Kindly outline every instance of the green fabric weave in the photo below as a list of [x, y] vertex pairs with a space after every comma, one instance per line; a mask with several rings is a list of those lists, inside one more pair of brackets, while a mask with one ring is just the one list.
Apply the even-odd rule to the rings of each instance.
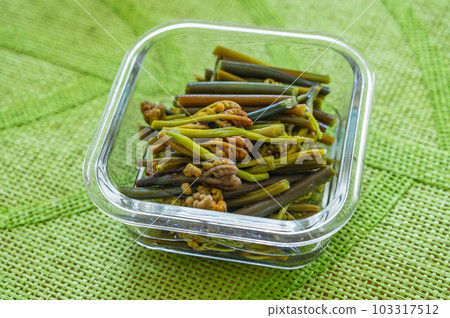
[[124, 48], [128, 48], [141, 33], [159, 24], [180, 19], [197, 19], [321, 31], [340, 35], [373, 1], [266, 1], [204, 1], [80, 0], [81, 7], [73, 0], [55, 1], [0, 0], [0, 148], [0, 299], [362, 299], [431, 299], [450, 298], [449, 258], [450, 178], [448, 173], [450, 148], [449, 61], [450, 10], [447, 1], [405, 1], [377, 0], [342, 36], [360, 48], [376, 73], [376, 94], [372, 113], [360, 204], [352, 219], [332, 240], [326, 252], [316, 262], [302, 269], [288, 271], [191, 257], [149, 250], [134, 244], [122, 226], [101, 213], [93, 206], [84, 190], [81, 174], [82, 161], [97, 124], [124, 51], [83, 9], [89, 12]]

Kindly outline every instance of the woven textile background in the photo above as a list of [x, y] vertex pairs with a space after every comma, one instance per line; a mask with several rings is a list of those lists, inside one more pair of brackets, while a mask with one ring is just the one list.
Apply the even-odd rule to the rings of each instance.
[[341, 34], [373, 1], [202, 1], [78, 0], [0, 1], [0, 299], [69, 298], [92, 299], [232, 299], [289, 298], [294, 299], [449, 298], [449, 231], [450, 209], [449, 197], [450, 111], [449, 104], [450, 12], [447, 1], [406, 1], [378, 0], [342, 36], [362, 50], [376, 73], [376, 95], [372, 112], [362, 195], [358, 209], [351, 220], [333, 239], [327, 251], [313, 264], [301, 269], [289, 271], [210, 260], [152, 251], [135, 245], [122, 227], [94, 208], [84, 190], [81, 169], [84, 154], [93, 135], [124, 51], [92, 18], [96, 19], [123, 47], [128, 48], [141, 33], [161, 23], [187, 18], [312, 30]]

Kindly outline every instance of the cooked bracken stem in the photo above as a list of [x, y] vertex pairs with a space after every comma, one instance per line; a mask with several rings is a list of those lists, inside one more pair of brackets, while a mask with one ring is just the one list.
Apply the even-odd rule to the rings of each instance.
[[150, 165], [154, 162], [171, 162], [186, 163], [191, 161], [191, 159], [186, 157], [160, 157], [162, 158], [144, 159], [137, 159], [136, 161], [136, 165], [141, 167], [145, 167]]
[[274, 156], [267, 156], [259, 159], [252, 159], [245, 162], [237, 162], [236, 165], [239, 168], [247, 168], [261, 164], [267, 165], [273, 169], [274, 167], [275, 160]]
[[275, 196], [289, 189], [290, 185], [289, 181], [285, 179], [277, 182], [264, 188], [260, 188], [260, 189], [249, 193], [243, 196], [228, 200], [227, 203], [227, 207], [235, 207], [247, 205], [270, 197]]
[[294, 164], [297, 165], [301, 165], [305, 161], [310, 160], [315, 161], [324, 165], [326, 163], [322, 156], [324, 155], [323, 149], [312, 149], [306, 150], [300, 152], [296, 152], [280, 158], [276, 159], [275, 160], [273, 168], [272, 168], [265, 164], [256, 165], [246, 170], [247, 172], [254, 173], [259, 173], [270, 172], [268, 171], [279, 169], [279, 168]]
[[216, 77], [216, 81], [230, 81], [243, 82], [247, 82], [247, 80], [240, 77], [224, 71], [222, 70], [217, 70]]
[[171, 148], [177, 152], [177, 153], [187, 155], [185, 156], [193, 157], [193, 153], [188, 149], [187, 149], [184, 147], [171, 140], [167, 140], [166, 142]]
[[[295, 76], [273, 68], [261, 65], [231, 61], [225, 60], [221, 60], [219, 67], [220, 69], [239, 76], [244, 77], [267, 78], [271, 78], [278, 82], [291, 83], [295, 85], [310, 87], [315, 85], [318, 83], [307, 80], [303, 78], [299, 78]], [[329, 88], [324, 87], [320, 90], [325, 94], [329, 93]]]
[[247, 94], [282, 95], [291, 95], [297, 96], [299, 90], [295, 87], [291, 87], [287, 85], [279, 85], [263, 83], [240, 82], [232, 81], [221, 81], [219, 82], [195, 82], [187, 83], [185, 90], [186, 94]]
[[225, 100], [227, 100], [235, 102], [242, 106], [267, 106], [271, 104], [293, 97], [289, 95], [271, 94], [258, 95], [260, 94], [182, 94], [175, 97], [174, 105], [178, 105], [184, 107], [205, 107], [213, 103]]
[[284, 179], [288, 180], [291, 183], [297, 182], [303, 178], [307, 176], [307, 174], [289, 174], [285, 175], [280, 175], [272, 176], [268, 179], [261, 181], [257, 183], [243, 181], [241, 187], [234, 191], [223, 191], [224, 198], [227, 199], [236, 197], [241, 196], [256, 190], [261, 189], [261, 187], [265, 187], [275, 183]]
[[213, 54], [219, 57], [224, 57], [234, 59], [243, 62], [248, 63], [252, 63], [256, 64], [269, 66], [269, 64], [239, 52], [226, 48], [222, 46], [218, 46], [213, 50]]
[[278, 196], [276, 201], [270, 199], [258, 202], [244, 207], [234, 212], [234, 213], [239, 214], [249, 215], [263, 217], [268, 216], [280, 209], [280, 206], [284, 206], [296, 200], [300, 197], [309, 192], [314, 188], [328, 181], [336, 172], [329, 166], [326, 166], [311, 174], [298, 182], [291, 185], [290, 189]]
[[296, 107], [296, 102], [295, 98], [291, 98], [293, 99], [287, 99], [269, 106], [263, 108], [253, 112], [249, 113], [248, 116], [251, 119], [255, 122], [258, 120], [262, 120], [278, 114], [293, 108], [295, 105]]
[[164, 198], [177, 197], [183, 193], [180, 186], [173, 186], [175, 187], [153, 188], [131, 187], [123, 187], [118, 189], [123, 194], [131, 198], [138, 199], [155, 199]]
[[314, 106], [313, 114], [316, 119], [321, 122], [328, 126], [333, 126], [336, 120], [336, 117], [330, 114], [329, 114], [317, 109]]
[[317, 205], [313, 204], [303, 203], [293, 203], [289, 206], [288, 211], [297, 212], [319, 212], [321, 209], [321, 207]]
[[292, 75], [296, 77], [300, 77], [309, 80], [317, 82], [325, 83], [329, 83], [330, 79], [328, 75], [323, 75], [293, 70], [275, 67], [274, 67], [267, 63], [244, 54], [235, 51], [221, 46], [218, 46], [214, 49], [213, 54], [219, 57], [232, 59], [233, 60], [242, 62], [246, 63], [250, 63], [267, 66], [272, 68]]
[[325, 166], [327, 164], [325, 163], [320, 163], [316, 161], [318, 160], [306, 160], [299, 164], [293, 164], [282, 167], [272, 171], [270, 171], [270, 175], [274, 175], [290, 173], [304, 173], [304, 172], [320, 168]]
[[321, 89], [321, 87], [319, 86], [313, 86], [308, 93], [308, 97], [306, 101], [307, 110], [305, 115], [307, 116], [307, 117], [311, 122], [315, 132], [316, 133], [319, 140], [321, 139], [323, 134], [319, 125], [313, 114], [313, 102], [316, 97]]

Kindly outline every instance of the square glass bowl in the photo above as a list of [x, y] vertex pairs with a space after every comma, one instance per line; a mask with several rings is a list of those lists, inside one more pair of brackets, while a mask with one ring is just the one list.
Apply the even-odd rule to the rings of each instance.
[[[96, 133], [87, 152], [83, 168], [84, 182], [91, 199], [99, 209], [115, 220], [124, 224], [135, 241], [148, 248], [191, 255], [282, 268], [296, 268], [306, 265], [318, 257], [326, 247], [332, 235], [345, 225], [355, 211], [359, 197], [366, 139], [374, 86], [374, 75], [360, 54], [345, 41], [335, 36], [320, 33], [213, 23], [198, 21], [179, 21], [154, 28], [142, 36], [125, 56], [115, 79]], [[214, 67], [215, 59], [211, 52], [218, 44], [246, 54], [280, 67], [329, 74], [331, 92], [324, 103], [323, 109], [337, 116], [338, 121], [326, 132], [336, 137], [336, 142], [327, 150], [329, 158], [334, 160], [333, 167], [338, 173], [324, 189], [323, 210], [308, 218], [292, 221], [278, 220], [154, 203], [130, 198], [123, 195], [118, 191], [119, 186], [132, 186], [139, 171], [135, 164], [135, 158], [142, 158], [144, 151], [137, 134], [136, 122], [142, 122], [139, 105], [142, 100], [171, 104], [173, 96], [183, 93], [186, 82], [193, 81], [193, 74], [203, 72], [204, 67]], [[202, 249], [186, 244], [186, 236], [206, 243]]]

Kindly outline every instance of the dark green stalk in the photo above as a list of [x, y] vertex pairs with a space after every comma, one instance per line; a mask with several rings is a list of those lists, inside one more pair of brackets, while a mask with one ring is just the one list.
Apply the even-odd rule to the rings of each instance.
[[327, 181], [336, 173], [330, 166], [326, 166], [313, 173], [296, 183], [292, 185], [290, 189], [284, 192], [278, 196], [276, 202], [271, 198], [267, 200], [261, 201], [242, 208], [233, 213], [262, 217], [266, 217], [279, 210], [280, 206], [284, 206], [296, 200], [307, 193], [313, 191], [311, 190]]
[[304, 78], [312, 81], [325, 83], [329, 83], [330, 79], [329, 75], [324, 75], [300, 71], [274, 67], [269, 64], [249, 56], [235, 51], [221, 46], [218, 46], [214, 49], [213, 54], [221, 58], [229, 59], [241, 62], [262, 65], [273, 68], [295, 76]]
[[328, 126], [333, 126], [336, 120], [336, 117], [332, 115], [319, 110], [314, 108], [313, 113], [314, 116], [317, 120], [318, 121]]
[[278, 169], [271, 171], [270, 172], [271, 176], [273, 175], [291, 173], [305, 173], [303, 172], [323, 167], [327, 164], [323, 163], [319, 163], [315, 160], [306, 160], [301, 164], [293, 164], [278, 168]]
[[297, 212], [314, 212], [316, 213], [320, 211], [321, 209], [321, 207], [317, 205], [313, 204], [303, 203], [293, 203], [288, 207], [288, 211]]
[[243, 120], [241, 116], [234, 115], [222, 113], [210, 115], [195, 117], [190, 117], [171, 120], [154, 120], [152, 123], [152, 128], [158, 130], [159, 130], [165, 127], [173, 127], [185, 125], [194, 123], [205, 122], [214, 122], [218, 120], [234, 120], [238, 121]]
[[259, 190], [254, 191], [242, 196], [226, 201], [228, 207], [235, 207], [247, 205], [255, 202], [260, 201], [266, 198], [275, 196], [289, 189], [290, 185], [289, 181], [285, 179], [279, 181], [264, 188], [260, 188]]
[[293, 98], [291, 99], [287, 99], [269, 106], [265, 107], [253, 112], [247, 114], [247, 116], [255, 122], [258, 120], [262, 120], [273, 116], [288, 110], [297, 105], [297, 101]]
[[308, 97], [305, 104], [306, 104], [307, 108], [306, 109], [306, 114], [305, 114], [312, 124], [319, 140], [322, 138], [323, 134], [319, 125], [313, 114], [313, 102], [316, 98], [322, 87], [318, 86], [313, 86], [308, 93]]
[[217, 82], [195, 82], [187, 83], [185, 91], [186, 94], [248, 94], [285, 95], [297, 96], [299, 90], [295, 87], [291, 87], [287, 85], [280, 85], [264, 83], [238, 82], [232, 81], [221, 81]]
[[[282, 158], [275, 159], [273, 168], [268, 165], [262, 164], [253, 166], [246, 170], [247, 172], [254, 173], [262, 173], [267, 172], [281, 168], [289, 165], [296, 164], [297, 160], [301, 161], [312, 160], [309, 158], [319, 156], [321, 159], [323, 155], [323, 149], [312, 149], [306, 150], [300, 152], [296, 152], [288, 155]], [[324, 159], [322, 159], [323, 165], [326, 163]], [[315, 159], [311, 161], [316, 161]], [[302, 164], [297, 164], [300, 165]]]
[[243, 163], [237, 162], [236, 165], [238, 168], [247, 168], [260, 164], [265, 164], [273, 168], [274, 168], [274, 163], [275, 161], [274, 156], [267, 156], [259, 159], [252, 159], [245, 163]]
[[[314, 102], [314, 106], [319, 108], [320, 109], [322, 103], [324, 98], [326, 97], [326, 94], [325, 94], [321, 91], [318, 96]], [[298, 94], [299, 96], [305, 94], [307, 94], [310, 88], [310, 87], [299, 86], [297, 85], [292, 85], [292, 86], [297, 88], [298, 90]], [[274, 83], [267, 82], [266, 79], [249, 78], [245, 78], [246, 81], [253, 83], [265, 83], [274, 84]], [[275, 84], [278, 85], [285, 85], [289, 86], [290, 84], [291, 83], [276, 82]]]
[[295, 125], [295, 126], [307, 128], [310, 130], [314, 130], [314, 128], [312, 124], [309, 120], [297, 116], [283, 115], [277, 115], [270, 118], [273, 120], [280, 121], [284, 123], [291, 124]]
[[[197, 178], [193, 177], [188, 177], [183, 174], [174, 174], [164, 175], [159, 174], [151, 179], [150, 177], [138, 180], [140, 185], [137, 187], [147, 187], [155, 185], [180, 185], [184, 183], [190, 183], [194, 182]], [[136, 184], [138, 185], [138, 181]], [[146, 184], [144, 185], [141, 184]]]
[[300, 77], [314, 82], [325, 83], [329, 83], [330, 79], [329, 75], [324, 75], [313, 73], [306, 72], [293, 70], [282, 68], [269, 66], [275, 69], [292, 75], [296, 77]]
[[154, 179], [160, 178], [162, 176], [166, 174], [177, 173], [182, 172], [184, 169], [184, 167], [180, 167], [182, 168], [177, 168], [169, 170], [162, 172], [157, 171], [155, 172], [151, 175], [147, 177], [140, 179], [136, 181], [136, 186], [139, 187], [147, 187], [158, 183], [154, 183]]
[[230, 191], [223, 191], [223, 195], [225, 199], [233, 198], [239, 196], [241, 196], [256, 190], [261, 189], [261, 187], [265, 187], [275, 183], [284, 179], [288, 180], [291, 183], [297, 182], [301, 179], [308, 175], [306, 174], [288, 174], [284, 175], [280, 175], [272, 176], [268, 179], [261, 181], [257, 183], [243, 181], [241, 186], [239, 189]]
[[181, 94], [176, 96], [174, 102], [174, 106], [191, 107], [205, 107], [214, 103], [226, 100], [232, 101], [237, 103], [242, 106], [267, 106], [272, 104], [292, 97], [289, 95], [271, 95], [263, 94], [265, 95], [251, 94]]
[[205, 79], [206, 81], [210, 81], [213, 75], [214, 71], [210, 69], [205, 69]]
[[123, 187], [119, 189], [121, 193], [131, 198], [138, 199], [156, 199], [163, 198], [176, 197], [180, 196], [183, 192], [180, 186], [173, 186], [175, 187], [156, 188], [152, 188], [130, 187]]
[[[279, 70], [274, 69], [266, 66], [246, 63], [232, 61], [226, 60], [221, 60], [219, 67], [220, 69], [239, 76], [242, 77], [267, 78], [271, 78], [278, 82], [291, 83], [295, 85], [305, 86], [309, 87], [317, 85], [317, 83], [297, 77]], [[326, 87], [322, 87], [321, 93], [328, 94], [330, 90]]]
[[191, 160], [190, 158], [184, 157], [161, 157], [163, 158], [143, 159], [137, 159], [136, 161], [136, 165], [140, 167], [146, 167], [150, 165], [154, 162], [177, 162], [181, 163], [186, 162], [190, 162]]

